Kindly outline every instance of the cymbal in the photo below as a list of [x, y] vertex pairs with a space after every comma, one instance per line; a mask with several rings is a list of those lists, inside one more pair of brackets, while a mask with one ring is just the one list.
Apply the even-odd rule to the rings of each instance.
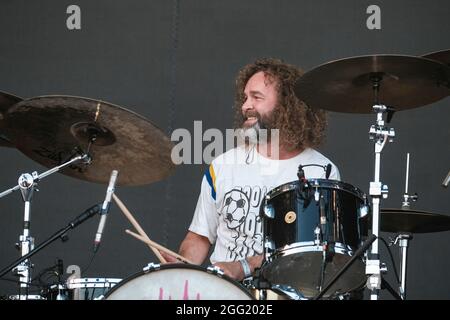
[[450, 49], [446, 49], [448, 50], [443, 50], [426, 54], [421, 57], [423, 57], [428, 59], [435, 60], [439, 62], [447, 65], [450, 66]]
[[7, 110], [8, 108], [17, 103], [23, 100], [23, 99], [12, 94], [0, 91], [0, 146], [14, 148], [14, 146], [4, 131], [4, 114]]
[[424, 233], [445, 231], [450, 230], [450, 216], [428, 212], [402, 209], [380, 209], [380, 230], [387, 232], [391, 232]]
[[[112, 170], [119, 170], [117, 185], [142, 185], [163, 179], [171, 173], [175, 167], [171, 159], [172, 144], [168, 137], [158, 128], [145, 118], [129, 110], [107, 102], [81, 97], [56, 95], [37, 97], [25, 100], [8, 109], [5, 117], [12, 141], [18, 149], [30, 158], [49, 168], [57, 166], [72, 158], [76, 154], [88, 152], [92, 160], [90, 164], [79, 163], [63, 168], [60, 172], [69, 176], [92, 182], [107, 184]], [[89, 143], [93, 137], [97, 138], [89, 148]]]
[[355, 113], [373, 113], [372, 107], [375, 101], [373, 86], [374, 80], [379, 80], [380, 84], [378, 98], [379, 103], [393, 107], [397, 111], [420, 107], [437, 101], [449, 95], [450, 67], [436, 61], [420, 57], [396, 55], [369, 55], [342, 59], [323, 64], [307, 72], [297, 81], [294, 90], [298, 98], [302, 100], [311, 107], [338, 112]]

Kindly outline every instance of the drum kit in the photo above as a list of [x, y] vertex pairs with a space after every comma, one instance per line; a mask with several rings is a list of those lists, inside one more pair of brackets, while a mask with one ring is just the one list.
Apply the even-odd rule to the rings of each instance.
[[[414, 233], [426, 233], [450, 230], [450, 216], [410, 209], [410, 202], [416, 200], [417, 196], [408, 194], [408, 168], [404, 199], [401, 209], [381, 209], [381, 203], [388, 195], [388, 187], [382, 182], [380, 174], [382, 149], [395, 137], [395, 130], [387, 126], [396, 112], [431, 104], [450, 95], [450, 49], [419, 57], [399, 55], [371, 55], [347, 58], [323, 64], [304, 74], [295, 85], [296, 95], [311, 107], [337, 112], [364, 114], [376, 113], [376, 123], [369, 128], [369, 136], [374, 144], [374, 178], [369, 185], [369, 194], [348, 183], [326, 179], [295, 179], [268, 192], [261, 206], [260, 214], [263, 225], [264, 262], [252, 279], [239, 283], [228, 277], [217, 267], [206, 268], [189, 264], [149, 264], [141, 271], [124, 280], [112, 278], [81, 278], [79, 273], [71, 276], [64, 282], [46, 291], [51, 294], [35, 296], [44, 299], [235, 299], [239, 300], [256, 299], [265, 300], [270, 298], [304, 300], [313, 299], [345, 299], [367, 287], [373, 300], [378, 299], [381, 288], [387, 288], [397, 299], [406, 299], [406, 273], [408, 244]], [[143, 185], [164, 179], [173, 172], [174, 166], [170, 157], [172, 145], [168, 137], [147, 119], [127, 109], [99, 100], [70, 96], [46, 96], [24, 99], [0, 91], [0, 146], [16, 148], [28, 157], [50, 169], [43, 173], [22, 174], [17, 185], [1, 193], [0, 198], [20, 189], [24, 203], [24, 229], [19, 241], [22, 257], [0, 271], [0, 278], [12, 270], [19, 278], [20, 294], [10, 299], [34, 299], [28, 292], [31, 281], [30, 256], [98, 212], [98, 205], [90, 208], [45, 242], [35, 248], [29, 227], [33, 193], [39, 181], [55, 172], [94, 183], [107, 184], [111, 171], [118, 170], [117, 184], [123, 186]], [[384, 265], [380, 260], [378, 241], [380, 231], [396, 233], [401, 258], [399, 287], [395, 290], [383, 279]]]

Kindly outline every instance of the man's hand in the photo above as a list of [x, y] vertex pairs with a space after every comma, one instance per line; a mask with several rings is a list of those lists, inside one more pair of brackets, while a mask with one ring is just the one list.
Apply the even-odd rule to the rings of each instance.
[[160, 250], [159, 251], [161, 255], [166, 261], [167, 264], [174, 263], [183, 263], [175, 257], [167, 253]]
[[243, 280], [244, 276], [244, 272], [242, 268], [241, 263], [238, 261], [235, 261], [231, 262], [218, 262], [213, 265], [218, 267], [223, 271], [225, 275], [235, 280], [239, 281]]
[[[218, 262], [213, 265], [216, 266], [223, 270], [226, 275], [238, 281], [243, 281], [245, 274], [242, 266], [239, 261], [234, 261], [232, 262]], [[251, 273], [253, 273], [256, 269], [260, 267], [263, 260], [263, 255], [256, 255], [258, 256], [247, 257], [246, 259], [249, 264]]]

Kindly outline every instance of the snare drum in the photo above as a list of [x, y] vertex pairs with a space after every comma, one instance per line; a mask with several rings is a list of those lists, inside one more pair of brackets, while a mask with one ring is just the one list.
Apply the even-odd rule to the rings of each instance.
[[194, 265], [166, 264], [167, 265], [151, 264], [142, 271], [124, 280], [105, 295], [105, 300], [250, 300], [254, 299], [248, 291], [241, 285], [230, 278], [220, 273], [217, 269], [211, 268], [206, 269], [202, 267]]
[[[302, 189], [298, 181], [294, 181], [280, 186], [267, 193], [265, 201], [261, 207], [261, 213], [263, 220], [265, 255], [266, 261], [262, 266], [262, 276], [271, 283], [292, 286], [307, 298], [316, 295], [351, 257], [353, 253], [362, 243], [368, 232], [366, 217], [369, 209], [368, 202], [364, 193], [357, 188], [349, 184], [334, 180], [310, 179], [308, 190]], [[358, 259], [328, 291], [325, 297], [329, 297], [345, 293], [356, 289], [362, 286], [365, 280], [365, 270], [363, 259]]]

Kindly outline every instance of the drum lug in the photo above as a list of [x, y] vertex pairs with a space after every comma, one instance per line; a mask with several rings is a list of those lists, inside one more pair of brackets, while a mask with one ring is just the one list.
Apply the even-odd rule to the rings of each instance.
[[275, 250], [275, 245], [273, 241], [269, 238], [267, 236], [264, 242], [265, 254], [266, 261], [267, 260], [269, 261], [272, 255], [272, 254]]
[[208, 266], [207, 268], [207, 272], [213, 274], [217, 275], [222, 276], [224, 275], [224, 271], [218, 267], [216, 266]]
[[364, 218], [369, 212], [369, 207], [366, 205], [362, 205], [359, 210], [359, 218]]
[[151, 271], [158, 270], [162, 267], [161, 266], [160, 264], [150, 263], [142, 269], [144, 273], [147, 273]]
[[268, 204], [264, 206], [263, 210], [264, 216], [270, 219], [276, 218], [275, 217], [275, 211], [272, 205]]

